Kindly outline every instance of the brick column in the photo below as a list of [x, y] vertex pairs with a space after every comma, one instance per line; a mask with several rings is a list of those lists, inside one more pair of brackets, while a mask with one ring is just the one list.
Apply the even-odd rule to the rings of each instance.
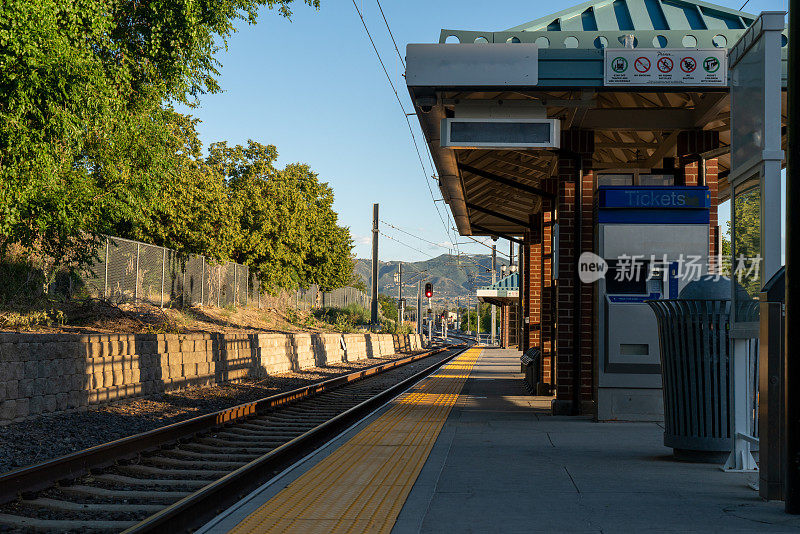
[[[720, 147], [719, 133], [715, 131], [692, 130], [679, 133], [677, 148], [680, 159], [680, 165], [683, 172], [683, 183], [687, 186], [694, 186], [701, 185], [700, 170], [701, 159], [700, 154]], [[710, 202], [709, 262], [712, 265], [719, 249], [720, 230], [718, 226], [718, 216], [717, 212], [718, 198], [718, 158], [705, 160], [705, 185], [709, 188]]]
[[[576, 262], [582, 252], [593, 250], [593, 215], [594, 175], [592, 170], [593, 131], [579, 131], [562, 132], [562, 144], [558, 162], [558, 194], [556, 203], [559, 232], [557, 299], [556, 399], [553, 406], [554, 413], [574, 413], [575, 385], [579, 387], [579, 413], [592, 412], [593, 390], [593, 286], [581, 283], [576, 297], [575, 286]], [[576, 234], [576, 203], [581, 202], [581, 239], [579, 243]], [[583, 170], [582, 192], [581, 199], [577, 198], [577, 184], [581, 166]], [[576, 344], [575, 318], [578, 308], [580, 313]], [[576, 366], [580, 376], [575, 377]]]
[[[530, 297], [531, 293], [530, 280], [530, 243], [531, 237], [529, 231], [525, 231], [523, 235], [523, 244], [520, 245], [521, 249], [521, 258], [524, 265], [520, 265], [520, 287], [522, 304], [522, 308], [519, 314], [521, 323], [520, 327], [521, 337], [519, 344], [520, 350], [524, 352], [531, 347], [529, 326], [530, 318]], [[524, 320], [528, 317], [528, 321]]]
[[[541, 306], [541, 321], [542, 325], [541, 340], [541, 347], [543, 359], [542, 371], [543, 381], [552, 386], [554, 382], [553, 369], [553, 360], [556, 348], [555, 337], [555, 329], [556, 289], [553, 277], [553, 229], [556, 217], [555, 206], [555, 199], [542, 198], [543, 253], [541, 259], [542, 283]], [[542, 188], [555, 194], [557, 190], [557, 179], [543, 181]]]
[[509, 329], [510, 325], [509, 316], [509, 304], [502, 304], [500, 307], [500, 321], [501, 329], [500, 344], [501, 348], [509, 348], [510, 334]]
[[542, 267], [543, 239], [540, 215], [536, 214], [529, 217], [529, 243], [526, 258], [527, 265], [526, 270], [527, 280], [525, 285], [528, 289], [527, 300], [527, 316], [529, 321], [526, 327], [528, 334], [528, 346], [541, 348], [542, 318]]

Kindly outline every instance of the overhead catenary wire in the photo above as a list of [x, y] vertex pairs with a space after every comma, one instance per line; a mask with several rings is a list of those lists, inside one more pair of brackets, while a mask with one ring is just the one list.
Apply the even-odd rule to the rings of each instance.
[[380, 0], [376, 0], [376, 2], [380, 11], [386, 26], [388, 32], [394, 45], [396, 51], [401, 64], [405, 70], [405, 63], [403, 58], [400, 52], [395, 39], [381, 5]]
[[435, 259], [435, 257], [426, 253], [421, 250], [395, 238], [379, 230], [379, 234], [406, 247], [426, 256], [429, 259]]
[[380, 222], [396, 230], [409, 236], [429, 244], [438, 247], [449, 250], [450, 250], [454, 247], [450, 247], [437, 243], [431, 241], [411, 233], [384, 220], [381, 220]]
[[[449, 239], [457, 253], [457, 254], [461, 254], [457, 238], [459, 232], [453, 227], [453, 237], [450, 236], [450, 230], [443, 220], [426, 175], [426, 185], [427, 185], [437, 211], [437, 213], [442, 221]], [[379, 9], [390, 37], [393, 42], [399, 61], [405, 71], [405, 63], [401, 53], [400, 52], [389, 23], [380, 3], [380, 0], [376, 0]], [[405, 109], [398, 97], [398, 101], [400, 104], [409, 127], [415, 147], [419, 157], [419, 152], [415, 137], [407, 116], [414, 114], [405, 113]], [[435, 172], [435, 166], [430, 149], [426, 144], [426, 153], [432, 173], [432, 178], [437, 179]], [[377, 55], [383, 67], [391, 86], [395, 93], [396, 97], [398, 96], [393, 84], [388, 76], [386, 69], [374, 44], [370, 35], [370, 40]], [[369, 32], [361, 12], [359, 10], [359, 15], [365, 30], [369, 36]], [[448, 222], [452, 221], [455, 226], [455, 222], [450, 213], [446, 210], [445, 210]], [[489, 247], [489, 246], [476, 240], [470, 236], [466, 236], [471, 239], [485, 246]], [[424, 172], [426, 172], [423, 164], [420, 156], [420, 162]], [[498, 253], [510, 258], [511, 256], [498, 251]], [[409, 235], [430, 243], [431, 242], [409, 234]], [[431, 243], [437, 246], [442, 246], [442, 245]], [[450, 247], [441, 247], [445, 249]], [[357, 12], [358, 8], [356, 4]]]
[[[490, 278], [484, 272], [487, 268], [464, 254], [459, 253], [456, 257], [455, 263], [451, 262], [446, 263], [450, 265], [455, 264], [461, 269], [467, 279], [469, 286], [472, 291], [476, 290], [477, 286], [476, 282]], [[428, 254], [417, 248], [379, 230], [379, 234], [386, 238], [396, 242], [427, 257], [429, 261], [437, 258]], [[465, 268], [462, 262], [462, 259], [472, 264], [478, 268], [475, 273]], [[420, 274], [423, 273], [410, 262], [404, 264], [412, 268]]]
[[[427, 170], [423, 161], [416, 138], [407, 113], [384, 62], [368, 28], [362, 12], [356, 2], [352, 0], [363, 27], [399, 105], [405, 119], [425, 178], [425, 182], [443, 227], [459, 257], [461, 252], [456, 239], [450, 235], [451, 228], [454, 230], [454, 234], [457, 238], [458, 232], [446, 224], [443, 218], [427, 176]], [[404, 62], [394, 39], [388, 20], [379, 3], [379, 8], [387, 28], [394, 43], [397, 52], [403, 66]], [[430, 150], [426, 144], [426, 152], [434, 179], [435, 179], [435, 167]], [[475, 281], [459, 262], [459, 265], [467, 278], [472, 290], [475, 290]], [[397, 241], [412, 249], [425, 254], [421, 251], [386, 235], [390, 239]], [[449, 212], [445, 210], [448, 221], [454, 221]]]
[[[491, 249], [493, 245], [489, 245], [469, 235], [467, 235], [463, 237], [466, 237], [479, 244]], [[503, 252], [499, 250], [495, 250], [496, 254], [504, 256], [510, 258], [510, 254], [506, 253]]]
[[[456, 258], [456, 262], [447, 262], [448, 265], [457, 265], [462, 269], [469, 278], [475, 278], [475, 274], [481, 278], [488, 275], [484, 274], [489, 268], [463, 253], [455, 255], [451, 254], [448, 256]], [[426, 256], [429, 260], [437, 258], [429, 254], [392, 236], [385, 233], [379, 230], [379, 234], [391, 240], [399, 243], [408, 248]], [[409, 233], [385, 221], [381, 220], [383, 224], [408, 235], [437, 246], [444, 248], [449, 248], [429, 241]], [[472, 264], [479, 269], [476, 273], [468, 273], [466, 271], [461, 264], [462, 260]], [[411, 261], [405, 265], [414, 266]]]
[[441, 214], [428, 179], [427, 170], [425, 167], [414, 132], [404, 106], [384, 62], [368, 28], [362, 13], [355, 0], [351, 0], [361, 21], [365, 32], [370, 42], [385, 75], [400, 107], [409, 130], [415, 150], [425, 177], [425, 181], [432, 199], [438, 215], [449, 238], [449, 232], [448, 227]]

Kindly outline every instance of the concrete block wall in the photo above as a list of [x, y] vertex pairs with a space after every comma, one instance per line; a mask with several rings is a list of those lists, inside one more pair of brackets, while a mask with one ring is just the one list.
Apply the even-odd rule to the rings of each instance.
[[332, 333], [320, 333], [313, 336], [316, 348], [317, 360], [317, 365], [323, 365], [326, 363], [341, 362], [345, 361], [345, 353], [342, 344], [342, 334]]
[[378, 334], [365, 334], [365, 341], [367, 352], [368, 357], [375, 358], [380, 357], [380, 350]]
[[299, 370], [316, 366], [315, 350], [312, 342], [312, 335], [308, 333], [291, 334], [294, 353], [294, 370]]
[[355, 361], [367, 359], [367, 349], [366, 336], [362, 334], [344, 334], [343, 336], [345, 340], [347, 351], [346, 357], [347, 361]]
[[[0, 333], [0, 425], [43, 414], [68, 412], [129, 397], [178, 390], [192, 386], [217, 384], [340, 362], [347, 357], [352, 360], [395, 354], [394, 346], [420, 347], [419, 337], [414, 335], [406, 342], [387, 334], [212, 334], [208, 333], [177, 335], [153, 334], [109, 334], [97, 335]], [[348, 348], [347, 356], [341, 345], [343, 335]]]
[[385, 356], [389, 355], [394, 354], [394, 345], [393, 336], [390, 334], [377, 334], [379, 338], [379, 343], [381, 356]]
[[[292, 335], [286, 334], [258, 334], [258, 354], [260, 365], [260, 372], [256, 373], [259, 376], [271, 375], [288, 372], [296, 368], [295, 361], [296, 353]], [[313, 361], [314, 357], [309, 344], [307, 352], [311, 355], [304, 359]]]

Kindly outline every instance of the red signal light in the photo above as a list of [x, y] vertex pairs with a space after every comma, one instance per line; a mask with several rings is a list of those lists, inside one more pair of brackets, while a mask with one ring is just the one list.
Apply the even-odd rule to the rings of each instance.
[[425, 297], [427, 298], [431, 298], [433, 294], [433, 290], [432, 285], [431, 283], [426, 283], [425, 288]]

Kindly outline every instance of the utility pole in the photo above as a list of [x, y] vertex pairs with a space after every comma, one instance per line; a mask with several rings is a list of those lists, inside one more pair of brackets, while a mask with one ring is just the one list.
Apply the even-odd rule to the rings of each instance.
[[[491, 344], [494, 345], [496, 341], [496, 308], [495, 304], [491, 304]], [[496, 245], [493, 244], [492, 248], [491, 280], [493, 287], [496, 282]]]
[[426, 312], [427, 324], [428, 344], [432, 343], [432, 333], [433, 335], [432, 326], [432, 316], [431, 303], [431, 299], [429, 296], [427, 299], [427, 305], [428, 307]]
[[788, 48], [788, 89], [787, 96], [788, 118], [787, 122], [788, 134], [786, 183], [785, 298], [785, 412], [786, 465], [785, 470], [785, 512], [792, 514], [800, 514], [800, 359], [795, 351], [800, 343], [800, 330], [796, 326], [800, 320], [800, 226], [800, 207], [800, 134], [798, 123], [800, 116], [800, 50], [797, 45], [800, 41], [800, 0], [789, 0], [789, 43], [796, 43]]
[[373, 215], [372, 266], [372, 277], [371, 316], [371, 324], [373, 329], [377, 328], [378, 322], [378, 272], [379, 268], [378, 261], [378, 238], [379, 232], [378, 228], [379, 212], [379, 206], [376, 202], [373, 206]]
[[455, 322], [454, 327], [457, 332], [460, 331], [461, 322], [460, 309], [460, 297], [457, 296], [456, 314], [456, 318]]
[[422, 316], [421, 312], [422, 302], [422, 294], [421, 287], [422, 281], [421, 278], [418, 282], [417, 307], [416, 328], [417, 334], [422, 334]]
[[402, 262], [398, 262], [398, 303], [399, 317], [398, 326], [403, 325], [404, 313], [404, 305], [402, 291], [403, 286], [402, 275]]
[[465, 307], [467, 318], [468, 325], [467, 331], [468, 333], [471, 329], [470, 306], [469, 305], [469, 297], [467, 297], [467, 301], [466, 302]]
[[480, 344], [480, 301], [476, 299], [476, 342]]

